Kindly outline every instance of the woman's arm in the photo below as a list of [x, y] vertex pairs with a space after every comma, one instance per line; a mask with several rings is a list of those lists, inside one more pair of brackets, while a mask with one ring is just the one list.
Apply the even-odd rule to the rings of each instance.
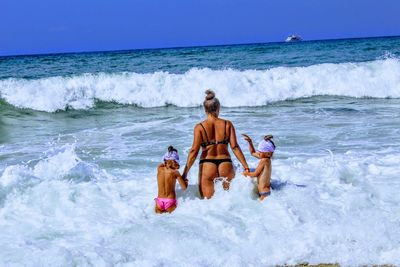
[[235, 156], [240, 162], [242, 165], [244, 169], [248, 169], [248, 165], [247, 163], [244, 155], [240, 148], [240, 147], [237, 141], [235, 129], [232, 123], [230, 121], [229, 123], [230, 129], [230, 133], [229, 142], [232, 150]]
[[198, 153], [200, 149], [201, 143], [201, 133], [199, 127], [201, 126], [197, 125], [196, 126], [194, 129], [194, 137], [192, 147], [189, 153], [186, 165], [185, 166], [182, 176], [183, 179], [188, 179], [186, 178], [189, 171], [197, 157]]

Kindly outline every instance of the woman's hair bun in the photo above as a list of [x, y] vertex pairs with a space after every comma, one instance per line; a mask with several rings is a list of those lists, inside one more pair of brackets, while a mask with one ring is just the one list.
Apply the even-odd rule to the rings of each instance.
[[218, 115], [220, 107], [220, 103], [218, 99], [218, 98], [215, 97], [215, 92], [209, 89], [205, 91], [206, 96], [204, 101], [203, 104], [205, 111], [208, 114], [210, 114], [216, 117], [218, 117]]
[[205, 99], [207, 100], [211, 100], [215, 98], [215, 92], [209, 89], [205, 91], [206, 96]]

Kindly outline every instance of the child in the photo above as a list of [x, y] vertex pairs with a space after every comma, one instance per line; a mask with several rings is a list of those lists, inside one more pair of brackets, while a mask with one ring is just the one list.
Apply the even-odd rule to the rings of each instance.
[[177, 179], [182, 189], [186, 190], [188, 183], [187, 179], [183, 179], [179, 172], [179, 156], [177, 150], [171, 146], [168, 146], [168, 151], [163, 157], [164, 162], [158, 166], [157, 174], [158, 192], [158, 197], [154, 199], [156, 203], [155, 208], [155, 212], [158, 213], [173, 212], [177, 206], [176, 196], [175, 191], [175, 184]]
[[273, 136], [269, 135], [265, 136], [263, 140], [259, 143], [257, 153], [255, 149], [251, 138], [247, 134], [242, 134], [245, 138], [245, 139], [249, 144], [249, 148], [251, 155], [259, 159], [260, 159], [259, 163], [257, 167], [254, 172], [250, 172], [247, 168], [243, 174], [244, 176], [257, 177], [257, 184], [259, 195], [259, 200], [261, 201], [271, 194], [270, 188], [271, 170], [271, 158], [275, 149], [275, 145], [272, 140]]

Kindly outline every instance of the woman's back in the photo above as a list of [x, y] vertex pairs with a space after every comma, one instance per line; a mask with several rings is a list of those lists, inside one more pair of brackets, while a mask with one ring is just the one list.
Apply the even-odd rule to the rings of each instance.
[[201, 143], [203, 150], [201, 158], [230, 158], [228, 148], [230, 133], [230, 128], [231, 123], [226, 120], [216, 118], [214, 119], [208, 119], [200, 123], [199, 124], [198, 129], [200, 132], [202, 142]]

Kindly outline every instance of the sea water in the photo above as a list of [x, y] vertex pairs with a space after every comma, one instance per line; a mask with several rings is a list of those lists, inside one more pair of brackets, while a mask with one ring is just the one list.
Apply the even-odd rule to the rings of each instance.
[[[400, 37], [168, 49], [4, 57], [0, 57], [0, 266], [272, 266], [277, 264], [320, 263], [339, 263], [343, 265], [400, 264]], [[257, 142], [266, 134], [272, 134], [277, 147], [272, 164], [273, 193], [263, 202], [259, 202], [254, 192], [254, 181], [241, 175], [241, 165], [233, 158], [237, 173], [229, 191], [223, 191], [218, 181], [215, 194], [211, 200], [200, 200], [198, 192], [198, 161], [190, 169], [188, 190], [177, 189], [178, 207], [173, 214], [154, 215], [154, 198], [156, 194], [156, 169], [168, 146], [173, 145], [179, 150], [183, 168], [192, 142], [194, 126], [206, 117], [201, 106], [206, 88], [213, 88], [222, 105], [221, 117], [234, 122], [241, 147], [251, 167], [257, 166], [240, 134], [247, 133]]]

